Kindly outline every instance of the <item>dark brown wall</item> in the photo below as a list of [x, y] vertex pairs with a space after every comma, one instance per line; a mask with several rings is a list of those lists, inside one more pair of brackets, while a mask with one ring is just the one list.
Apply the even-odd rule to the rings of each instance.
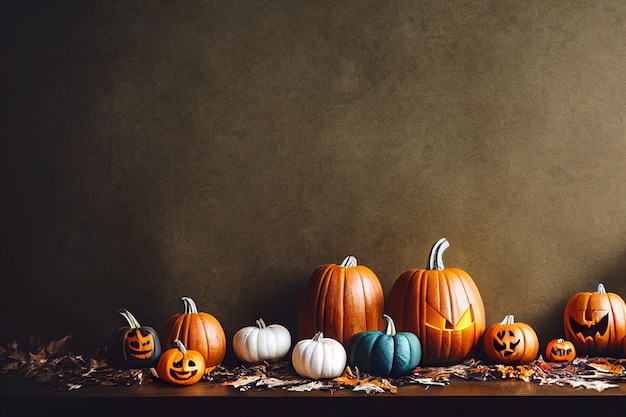
[[411, 268], [425, 268], [430, 246], [442, 236], [451, 242], [443, 262], [470, 272], [482, 293], [489, 325], [511, 314], [534, 327], [542, 341], [562, 335], [562, 314], [568, 298], [578, 291], [594, 291], [599, 282], [626, 298], [626, 4], [619, 0], [583, 1], [132, 1], [2, 2], [2, 342], [31, 335], [57, 339], [72, 331], [79, 350], [104, 345], [114, 330], [126, 323], [116, 310], [128, 307], [144, 325], [159, 327], [172, 314], [182, 312], [181, 296], [191, 296], [202, 310], [217, 316], [229, 337], [258, 318], [286, 325], [295, 335], [298, 299], [311, 272], [322, 263], [339, 263], [350, 254], [377, 273], [387, 294], [398, 275]]

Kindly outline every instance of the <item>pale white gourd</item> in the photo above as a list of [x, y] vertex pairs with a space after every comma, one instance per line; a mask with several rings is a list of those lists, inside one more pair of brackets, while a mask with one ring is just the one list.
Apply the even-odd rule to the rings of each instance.
[[304, 339], [299, 341], [294, 347], [292, 354], [292, 364], [296, 372], [301, 376], [315, 379], [334, 378], [340, 376], [344, 373], [347, 362], [347, 353], [343, 345], [335, 339], [331, 338], [324, 338], [322, 332], [318, 331], [312, 339]]
[[256, 326], [250, 326], [244, 327], [237, 331], [233, 337], [233, 349], [236, 357], [242, 361], [249, 363], [257, 363], [265, 361], [276, 362], [284, 358], [291, 348], [291, 334], [287, 328], [279, 324], [266, 325], [263, 319], [259, 318], [256, 322]]

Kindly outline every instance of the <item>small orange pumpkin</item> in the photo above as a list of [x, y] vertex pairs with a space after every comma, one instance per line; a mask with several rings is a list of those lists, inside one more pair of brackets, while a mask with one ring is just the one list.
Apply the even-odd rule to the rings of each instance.
[[560, 338], [556, 339], [552, 339], [546, 346], [546, 360], [553, 362], [568, 362], [573, 360], [576, 356], [576, 350], [574, 344], [570, 341]]
[[157, 374], [159, 378], [167, 382], [177, 385], [191, 385], [200, 381], [205, 374], [205, 363], [203, 355], [199, 352], [194, 350], [188, 350], [180, 340], [174, 340], [174, 347], [168, 349], [163, 352], [157, 365]]
[[308, 282], [300, 301], [299, 312], [299, 333], [301, 340], [320, 331], [328, 338], [334, 339], [343, 344], [354, 334], [368, 330], [378, 330], [383, 324], [382, 315], [384, 311], [384, 295], [382, 286], [376, 274], [369, 268], [363, 265], [358, 265], [355, 256], [347, 256], [340, 265], [334, 264], [328, 264], [322, 265], [315, 269]]
[[579, 356], [618, 356], [622, 348], [622, 340], [626, 335], [626, 304], [623, 298], [615, 293], [607, 292], [604, 285], [599, 283], [596, 292], [580, 292], [573, 295], [568, 301], [565, 308], [563, 321], [566, 338], [574, 343]]
[[539, 343], [538, 338], [533, 328], [526, 323], [518, 322], [514, 322], [514, 315], [507, 315], [502, 322], [490, 325], [484, 332], [483, 343], [485, 353], [493, 362], [498, 363], [512, 365], [521, 365], [529, 363], [533, 361], [537, 358], [539, 350]]
[[226, 354], [226, 340], [225, 333], [221, 324], [213, 315], [205, 312], [199, 312], [195, 302], [189, 297], [183, 297], [182, 300], [184, 304], [184, 312], [180, 314], [176, 314], [170, 317], [163, 326], [160, 335], [161, 344], [170, 344], [175, 340], [179, 340], [189, 349], [197, 351], [203, 355], [205, 362], [207, 375], [218, 365], [220, 365]]

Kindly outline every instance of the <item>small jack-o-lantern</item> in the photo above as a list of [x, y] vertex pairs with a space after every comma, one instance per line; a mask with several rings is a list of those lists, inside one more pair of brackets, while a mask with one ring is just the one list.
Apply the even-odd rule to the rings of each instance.
[[618, 356], [622, 349], [622, 340], [626, 335], [626, 304], [623, 298], [614, 293], [607, 293], [604, 286], [601, 282], [597, 288], [597, 292], [581, 292], [573, 295], [566, 305], [564, 312], [564, 328], [566, 337], [574, 343], [579, 356]]
[[496, 363], [512, 365], [521, 365], [529, 363], [537, 358], [539, 350], [539, 341], [534, 329], [527, 324], [520, 322], [514, 322], [514, 315], [507, 315], [501, 323], [497, 323], [490, 326], [485, 330], [483, 340], [484, 351], [489, 358]]
[[445, 268], [442, 259], [443, 252], [449, 247], [448, 241], [444, 237], [434, 244], [431, 250], [427, 269], [414, 269], [406, 271], [397, 278], [393, 285], [387, 301], [388, 314], [393, 317], [398, 331], [411, 332], [417, 335], [422, 345], [422, 354], [421, 365], [440, 365], [462, 361], [471, 353], [479, 342], [486, 325], [486, 318], [483, 302], [477, 286], [468, 272], [458, 268]]
[[107, 362], [112, 366], [127, 368], [147, 368], [156, 364], [159, 359], [161, 352], [161, 346], [158, 334], [154, 328], [147, 326], [141, 326], [133, 314], [126, 309], [121, 309], [117, 312], [125, 317], [129, 325], [119, 328], [112, 336], [107, 347]]
[[157, 374], [159, 378], [167, 382], [177, 385], [191, 385], [196, 383], [201, 380], [205, 373], [205, 363], [203, 355], [198, 351], [186, 349], [183, 343], [179, 340], [174, 340], [174, 347], [164, 351], [159, 360], [157, 367]]
[[571, 341], [560, 338], [550, 340], [546, 346], [546, 359], [551, 362], [568, 362], [573, 360], [576, 356], [576, 350], [574, 345]]

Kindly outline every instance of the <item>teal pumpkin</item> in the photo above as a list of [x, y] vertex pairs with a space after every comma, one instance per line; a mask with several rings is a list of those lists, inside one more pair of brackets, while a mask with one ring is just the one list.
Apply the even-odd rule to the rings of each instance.
[[384, 377], [406, 375], [413, 371], [421, 361], [422, 353], [421, 342], [415, 334], [410, 332], [396, 332], [395, 324], [390, 316], [383, 314], [383, 318], [387, 321], [386, 331], [371, 330], [360, 332], [350, 337], [346, 345], [348, 356], [347, 364], [369, 374]]

